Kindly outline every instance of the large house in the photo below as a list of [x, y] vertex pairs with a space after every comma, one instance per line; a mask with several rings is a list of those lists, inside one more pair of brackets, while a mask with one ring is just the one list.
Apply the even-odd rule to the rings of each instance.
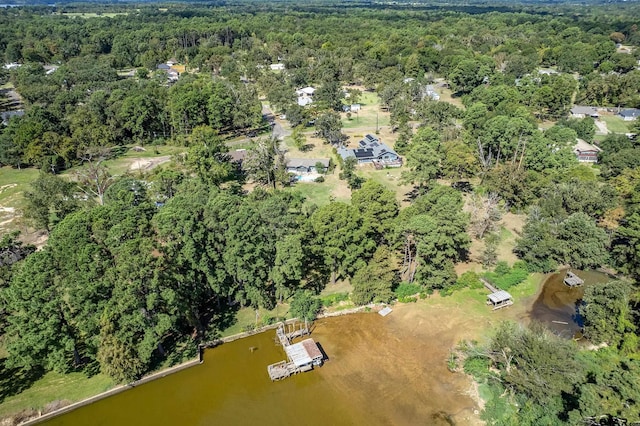
[[625, 121], [633, 121], [637, 119], [640, 115], [640, 109], [632, 108], [628, 108], [630, 109], [625, 109], [619, 112], [618, 115]]
[[589, 117], [594, 118], [598, 118], [599, 116], [597, 108], [590, 106], [574, 106], [571, 110], [571, 116], [574, 118], [584, 118]]
[[356, 158], [359, 164], [372, 163], [378, 167], [398, 167], [402, 165], [402, 158], [394, 151], [376, 137], [372, 135], [368, 134], [359, 143], [359, 147], [355, 149], [350, 149], [343, 147], [338, 148], [338, 154], [345, 160], [351, 157]]
[[579, 162], [583, 162], [596, 163], [598, 160], [598, 153], [602, 151], [599, 147], [588, 143], [581, 139], [577, 138], [574, 147], [574, 152]]
[[306, 87], [295, 91], [297, 96], [298, 96], [297, 101], [298, 105], [303, 106], [309, 105], [309, 104], [313, 103], [313, 97], [315, 90], [315, 88], [311, 87]]

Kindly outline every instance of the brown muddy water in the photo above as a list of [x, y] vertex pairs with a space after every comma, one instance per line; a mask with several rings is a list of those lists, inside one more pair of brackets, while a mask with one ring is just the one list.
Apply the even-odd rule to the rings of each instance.
[[565, 285], [563, 281], [566, 269], [549, 276], [544, 283], [541, 292], [531, 308], [530, 318], [543, 324], [560, 336], [568, 338], [576, 338], [581, 337], [581, 330], [582, 326], [580, 318], [577, 314], [577, 308], [584, 295], [584, 287], [611, 280], [609, 276], [603, 273], [592, 271], [572, 271], [585, 281], [584, 286], [575, 288], [571, 288]]
[[329, 359], [323, 366], [311, 372], [302, 373], [279, 382], [271, 382], [267, 373], [267, 365], [285, 359], [284, 350], [274, 342], [275, 330], [232, 342], [206, 351], [204, 363], [104, 399], [48, 421], [46, 425], [285, 425], [293, 424], [308, 425], [478, 425], [477, 404], [466, 394], [471, 381], [463, 375], [450, 373], [445, 366], [449, 348], [455, 344], [453, 333], [446, 333], [449, 326], [432, 317], [424, 322], [411, 318], [412, 327], [407, 327], [407, 313], [400, 309], [384, 318], [376, 314], [359, 314], [321, 320], [316, 323], [312, 336], [322, 347]]

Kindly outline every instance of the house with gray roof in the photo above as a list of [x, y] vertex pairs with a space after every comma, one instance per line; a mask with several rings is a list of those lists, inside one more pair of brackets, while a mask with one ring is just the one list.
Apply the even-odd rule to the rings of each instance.
[[375, 136], [368, 134], [359, 142], [359, 148], [352, 149], [341, 147], [337, 150], [338, 154], [345, 160], [351, 157], [356, 158], [359, 164], [373, 163], [377, 167], [398, 167], [402, 165], [402, 160], [399, 155]]
[[[286, 160], [286, 166], [287, 172], [293, 173], [297, 175], [307, 174], [314, 173], [325, 173], [329, 166], [329, 159], [301, 159], [291, 158]], [[322, 170], [318, 170], [317, 167], [320, 163], [322, 166]]]
[[588, 106], [579, 106], [575, 105], [571, 110], [571, 116], [574, 118], [585, 118], [587, 117], [598, 118], [599, 116], [598, 112], [596, 107]]

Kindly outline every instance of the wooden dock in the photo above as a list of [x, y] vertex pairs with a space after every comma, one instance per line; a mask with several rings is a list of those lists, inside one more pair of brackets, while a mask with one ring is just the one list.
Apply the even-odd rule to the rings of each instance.
[[293, 330], [287, 333], [284, 324], [276, 329], [276, 342], [279, 342], [285, 350], [288, 360], [281, 361], [270, 365], [267, 368], [270, 379], [273, 381], [281, 380], [295, 374], [312, 370], [314, 365], [321, 365], [323, 356], [313, 339], [307, 339], [299, 343], [293, 344], [290, 342], [294, 339], [309, 334], [309, 329], [301, 327]]
[[271, 380], [274, 381], [284, 379], [301, 371], [297, 368], [293, 362], [281, 361], [279, 362], [268, 366], [268, 372]]
[[584, 284], [584, 280], [583, 280], [578, 276], [572, 272], [567, 270], [563, 283], [569, 287], [578, 287], [583, 285]]

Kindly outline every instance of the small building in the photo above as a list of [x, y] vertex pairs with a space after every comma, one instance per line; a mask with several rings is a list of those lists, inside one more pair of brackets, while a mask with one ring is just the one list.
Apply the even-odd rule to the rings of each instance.
[[637, 119], [640, 115], [640, 109], [634, 108], [628, 108], [630, 109], [625, 109], [619, 112], [618, 115], [619, 116], [625, 121], [633, 121]]
[[598, 159], [598, 153], [602, 151], [600, 148], [581, 139], [577, 138], [573, 150], [579, 162], [597, 163]]
[[25, 114], [23, 110], [14, 110], [16, 111], [11, 111], [1, 112], [0, 114], [1, 124], [5, 126], [9, 125], [9, 120], [15, 117], [21, 117]]
[[323, 356], [316, 343], [313, 339], [309, 338], [299, 342], [285, 347], [285, 351], [290, 361], [298, 368], [302, 368], [321, 365], [322, 364]]
[[361, 105], [358, 103], [354, 104], [351, 104], [350, 109], [351, 112], [359, 112], [361, 109]]
[[599, 117], [597, 108], [590, 106], [574, 106], [571, 110], [571, 117], [576, 118], [583, 118], [590, 117], [595, 119]]
[[581, 286], [584, 284], [584, 280], [583, 280], [574, 273], [570, 271], [567, 271], [564, 279], [563, 280], [564, 284], [572, 288]]
[[488, 299], [487, 304], [493, 306], [493, 311], [513, 304], [513, 300], [511, 295], [507, 292], [503, 290], [499, 290], [488, 295]]
[[[292, 158], [287, 160], [287, 172], [292, 173], [299, 175], [322, 173], [326, 172], [329, 166], [329, 159], [298, 159]], [[317, 165], [322, 163], [323, 170], [317, 170]]]
[[350, 149], [342, 147], [338, 148], [338, 154], [345, 160], [351, 157], [356, 158], [359, 164], [372, 163], [378, 167], [398, 167], [402, 165], [402, 158], [394, 151], [376, 137], [372, 135], [368, 134], [359, 143], [359, 147], [355, 149]]
[[273, 71], [284, 71], [285, 69], [285, 65], [281, 63], [273, 63], [275, 64], [270, 64], [270, 69]]

